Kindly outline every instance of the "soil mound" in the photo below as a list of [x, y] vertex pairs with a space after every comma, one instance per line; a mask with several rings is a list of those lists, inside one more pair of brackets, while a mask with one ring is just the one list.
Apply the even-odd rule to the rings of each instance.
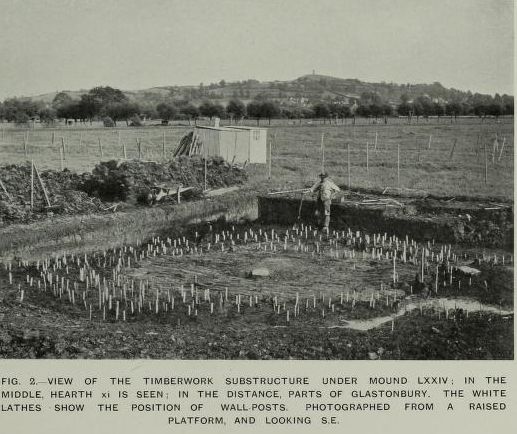
[[22, 165], [12, 165], [0, 166], [0, 177], [9, 196], [8, 198], [4, 191], [0, 191], [0, 224], [8, 222], [27, 222], [33, 220], [38, 220], [56, 214], [70, 214], [99, 212], [105, 207], [100, 199], [89, 197], [85, 192], [78, 190], [84, 176], [67, 170], [59, 171], [42, 171], [40, 175], [47, 192], [51, 206], [47, 207], [44, 192], [35, 173], [34, 177], [34, 195], [33, 208], [31, 212], [31, 163]]
[[[110, 208], [109, 202], [145, 199], [154, 185], [193, 187], [184, 198], [199, 196], [204, 188], [205, 172], [205, 162], [200, 156], [188, 157], [184, 156], [164, 163], [134, 160], [126, 161], [111, 160], [97, 164], [92, 173], [77, 174], [66, 169], [62, 171], [49, 170], [40, 172], [40, 176], [48, 194], [51, 207], [48, 207], [43, 190], [34, 172], [33, 206], [31, 211], [31, 163], [0, 166], [0, 178], [7, 194], [0, 185], [0, 225], [18, 222], [23, 223], [46, 218], [58, 214], [72, 215], [77, 214], [99, 213]], [[207, 185], [209, 189], [233, 186], [244, 183], [247, 179], [247, 174], [244, 169], [229, 164], [221, 158], [207, 159]], [[162, 200], [175, 200], [171, 195]]]
[[[204, 159], [198, 156], [190, 157], [183, 156], [165, 163], [134, 160], [121, 162], [114, 160], [99, 163], [81, 185], [81, 189], [90, 194], [109, 201], [116, 200], [126, 201], [132, 197], [138, 198], [149, 193], [150, 189], [156, 185], [165, 185], [169, 187], [176, 187], [180, 184], [184, 187], [193, 187], [194, 194], [198, 194], [204, 189]], [[212, 158], [207, 160], [207, 185], [209, 189], [214, 188], [227, 187], [244, 183], [247, 179], [247, 174], [243, 169], [231, 165], [221, 158]]]

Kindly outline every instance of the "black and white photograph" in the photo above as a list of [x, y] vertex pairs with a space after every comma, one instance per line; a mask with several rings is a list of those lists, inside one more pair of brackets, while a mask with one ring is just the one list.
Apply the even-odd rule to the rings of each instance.
[[133, 0], [0, 0], [0, 359], [179, 360], [363, 360], [373, 364], [387, 360], [514, 360], [514, 3], [510, 0], [363, 1]]

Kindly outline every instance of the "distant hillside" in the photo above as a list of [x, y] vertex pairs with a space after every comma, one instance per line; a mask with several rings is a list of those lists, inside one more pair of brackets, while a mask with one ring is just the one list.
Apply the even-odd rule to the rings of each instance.
[[[430, 84], [401, 84], [381, 82], [377, 83], [364, 82], [357, 79], [346, 79], [316, 74], [302, 76], [294, 80], [261, 82], [252, 79], [234, 82], [227, 82], [212, 83], [208, 85], [202, 84], [195, 86], [163, 86], [124, 92], [131, 100], [140, 104], [154, 106], [161, 102], [184, 100], [188, 100], [196, 104], [208, 99], [224, 104], [233, 98], [238, 98], [246, 102], [255, 99], [267, 99], [276, 101], [282, 105], [305, 105], [320, 101], [340, 101], [346, 105], [365, 98], [369, 99], [373, 96], [393, 105], [399, 104], [402, 95], [406, 95], [409, 101], [423, 94], [440, 102], [461, 101], [471, 96], [473, 93], [446, 88], [437, 82]], [[31, 99], [51, 103], [58, 91], [41, 95], [32, 96]], [[78, 91], [64, 91], [74, 99], [78, 99], [86, 90]]]

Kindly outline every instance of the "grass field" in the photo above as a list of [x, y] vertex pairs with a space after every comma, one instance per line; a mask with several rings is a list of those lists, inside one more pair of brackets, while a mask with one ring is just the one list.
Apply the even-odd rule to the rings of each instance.
[[[322, 138], [323, 134], [325, 160], [324, 167], [339, 184], [371, 188], [405, 188], [423, 190], [437, 195], [458, 196], [463, 195], [513, 199], [514, 144], [513, 137], [513, 119], [479, 121], [473, 118], [463, 118], [454, 123], [448, 119], [414, 122], [410, 125], [403, 119], [391, 119], [387, 125], [362, 119], [354, 125], [350, 123], [324, 124], [320, 122], [275, 121], [269, 126], [265, 120], [260, 123], [269, 129], [268, 137], [272, 144], [272, 179], [268, 180], [266, 166], [250, 167], [251, 186], [258, 189], [299, 188], [313, 182], [322, 169]], [[159, 126], [108, 129], [97, 126], [22, 129], [10, 127], [3, 123], [0, 127], [0, 164], [19, 163], [33, 159], [41, 169], [60, 169], [60, 143], [65, 143], [64, 167], [74, 171], [89, 171], [101, 160], [123, 157], [125, 148], [127, 158], [138, 158], [137, 140], [141, 143], [141, 159], [161, 161], [165, 142], [165, 157], [169, 158], [183, 135], [190, 131], [192, 127], [180, 124], [165, 127]]]

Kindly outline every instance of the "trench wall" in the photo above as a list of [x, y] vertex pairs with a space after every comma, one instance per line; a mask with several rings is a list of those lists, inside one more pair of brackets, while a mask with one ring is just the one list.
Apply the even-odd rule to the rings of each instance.
[[[357, 207], [349, 204], [333, 203], [331, 207], [331, 228], [341, 230], [351, 228], [357, 230], [362, 230], [372, 233], [384, 233], [393, 234], [402, 237], [408, 236], [416, 240], [433, 240], [444, 243], [475, 242], [478, 234], [461, 219], [450, 214], [442, 214], [438, 212], [434, 215], [427, 214], [423, 215], [413, 212], [406, 214], [404, 209], [379, 206], [368, 206]], [[315, 214], [317, 203], [313, 200], [303, 200], [299, 220], [298, 215], [300, 208], [300, 199], [280, 197], [262, 196], [258, 198], [258, 209], [259, 219], [264, 222], [286, 225], [291, 225], [300, 221], [315, 225], [317, 221]], [[500, 236], [491, 245], [495, 244], [499, 247], [510, 247], [513, 242], [513, 226], [505, 226], [502, 230], [495, 222], [491, 234], [482, 234], [487, 240], [489, 235]], [[491, 213], [491, 220], [497, 221], [501, 216], [497, 213]], [[480, 239], [478, 244], [483, 244], [483, 239]]]
[[173, 233], [182, 231], [186, 227], [205, 221], [223, 220], [230, 222], [237, 222], [245, 220], [256, 220], [258, 216], [257, 200], [256, 195], [233, 193], [213, 200], [189, 202], [176, 205], [149, 207], [139, 207], [115, 213], [60, 217], [26, 225], [18, 224], [0, 229], [0, 259], [18, 256], [24, 258], [35, 258], [52, 254], [58, 254], [63, 251], [70, 252], [76, 251], [87, 252], [145, 240], [152, 236], [166, 232]]

